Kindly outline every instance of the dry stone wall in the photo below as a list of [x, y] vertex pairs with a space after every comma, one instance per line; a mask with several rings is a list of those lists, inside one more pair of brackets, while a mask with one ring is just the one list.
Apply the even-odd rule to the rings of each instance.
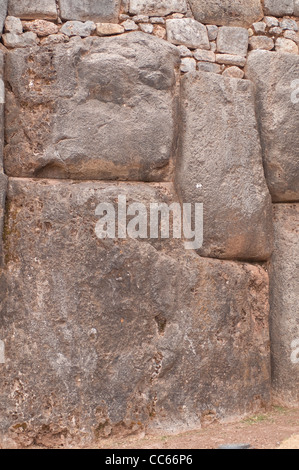
[[[274, 402], [293, 406], [298, 404], [299, 363], [298, 260], [299, 150], [298, 141], [299, 95], [299, 1], [129, 0], [84, 1], [64, 0], [0, 0], [0, 278], [0, 340], [6, 355], [0, 358], [0, 447], [46, 447], [97, 446], [107, 437], [147, 432], [176, 432], [259, 411]], [[182, 238], [156, 237], [138, 221], [139, 237], [100, 238], [97, 230], [99, 204], [115, 204], [121, 199], [150, 212], [152, 203], [184, 208], [184, 204], [203, 205], [203, 245], [188, 251]], [[117, 228], [122, 226], [119, 206]]]

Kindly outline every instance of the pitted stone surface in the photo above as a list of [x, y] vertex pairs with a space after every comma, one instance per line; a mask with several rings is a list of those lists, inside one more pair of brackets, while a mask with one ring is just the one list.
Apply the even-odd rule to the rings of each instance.
[[162, 16], [177, 12], [178, 13], [186, 13], [187, 9], [187, 4], [186, 0], [130, 0], [130, 5], [129, 10], [131, 14], [139, 15], [143, 14], [155, 16]]
[[2, 33], [5, 20], [7, 11], [7, 6], [8, 0], [0, 0], [0, 38]]
[[120, 0], [85, 0], [81, 1], [75, 0], [59, 0], [60, 11], [62, 19], [67, 20], [78, 20], [82, 21], [91, 20], [95, 22], [116, 22], [118, 19], [120, 8]]
[[7, 124], [7, 144], [5, 152], [5, 167], [9, 176], [28, 176], [88, 179], [171, 180], [172, 159], [175, 155], [177, 134], [176, 127], [176, 77], [175, 70], [179, 65], [179, 52], [176, 47], [139, 31], [118, 37], [78, 39], [67, 44], [59, 44], [50, 48], [41, 48], [11, 51], [7, 58], [6, 76], [11, 88], [7, 94], [6, 120]]
[[204, 240], [202, 248], [197, 252], [204, 256], [233, 259], [266, 260], [272, 253], [272, 221], [271, 200], [263, 173], [262, 156], [255, 115], [253, 87], [249, 81], [223, 77], [218, 75], [199, 72], [186, 75], [182, 80], [181, 104], [182, 108], [182, 131], [181, 156], [176, 168], [177, 187], [183, 202], [202, 202], [204, 206]]
[[194, 16], [198, 21], [207, 24], [212, 24], [230, 26], [241, 26], [248, 27], [263, 17], [263, 12], [261, 2], [260, 0], [202, 0], [189, 0]]
[[8, 15], [18, 17], [22, 19], [56, 19], [57, 15], [56, 0], [8, 0]]

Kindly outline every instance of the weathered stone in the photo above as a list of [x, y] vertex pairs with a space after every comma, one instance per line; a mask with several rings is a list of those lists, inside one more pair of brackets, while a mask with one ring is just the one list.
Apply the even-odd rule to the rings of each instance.
[[192, 57], [193, 55], [192, 51], [185, 46], [181, 45], [182, 46], [177, 46], [178, 51], [179, 50], [181, 58], [182, 57]]
[[264, 34], [266, 30], [266, 23], [262, 22], [257, 22], [253, 24], [253, 28], [255, 32], [255, 33], [260, 34]]
[[293, 41], [289, 39], [283, 38], [278, 38], [275, 43], [275, 50], [279, 52], [284, 53], [298, 54], [298, 45]]
[[210, 49], [212, 52], [216, 52], [217, 50], [216, 42], [211, 41], [210, 44]]
[[144, 33], [151, 34], [153, 33], [154, 26], [152, 24], [148, 23], [141, 23], [140, 25], [139, 23], [140, 30], [144, 32]]
[[8, 0], [8, 15], [18, 17], [22, 19], [56, 19], [57, 15], [56, 0], [39, 0], [35, 1], [29, 0]]
[[127, 20], [121, 24], [125, 31], [135, 31], [139, 29], [137, 24], [133, 21], [131, 20]]
[[280, 27], [284, 30], [289, 30], [298, 31], [298, 27], [297, 22], [291, 19], [284, 18], [280, 23]]
[[82, 1], [74, 0], [59, 0], [60, 10], [61, 16], [63, 20], [75, 20], [84, 21], [91, 20], [95, 22], [109, 22], [116, 23], [118, 19], [120, 8], [120, 0], [86, 0]]
[[25, 31], [31, 31], [35, 33], [40, 37], [43, 37], [58, 33], [59, 31], [59, 27], [55, 24], [51, 22], [43, 20], [35, 20], [31, 22], [24, 22], [23, 25]]
[[298, 89], [299, 69], [299, 55], [274, 53], [266, 51], [254, 51], [249, 54], [246, 69], [246, 76], [256, 84], [256, 96], [257, 110], [263, 150], [265, 171], [268, 185], [274, 201], [286, 201], [299, 200], [299, 135], [298, 131], [299, 109]]
[[270, 266], [271, 289], [270, 294], [271, 318], [270, 325], [272, 349], [272, 381], [274, 402], [286, 406], [297, 406], [299, 399], [299, 317], [298, 306], [299, 284], [299, 267], [298, 263], [299, 255], [299, 203], [295, 204], [274, 204], [274, 219], [275, 247]]
[[221, 73], [221, 66], [215, 63], [207, 62], [198, 62], [197, 66], [197, 70], [203, 72], [214, 73], [218, 74]]
[[[3, 252], [2, 247], [3, 234], [3, 230], [5, 210], [6, 191], [7, 187], [7, 177], [3, 174], [2, 169], [2, 163], [0, 163], [0, 283], [1, 289], [3, 288], [1, 276], [1, 272]], [[2, 144], [1, 140], [3, 139], [3, 131], [1, 131], [0, 134], [0, 153], [1, 151]], [[1, 314], [1, 309], [2, 297], [3, 293], [2, 291], [2, 296], [0, 292], [0, 312]], [[1, 122], [1, 117], [0, 119], [0, 124]], [[1, 155], [1, 159], [2, 161], [2, 157]]]
[[277, 18], [273, 17], [265, 16], [264, 18], [264, 22], [265, 22], [268, 28], [275, 27], [279, 26], [279, 20]]
[[207, 30], [205, 26], [191, 18], [185, 18], [183, 19], [171, 19], [166, 21], [167, 39], [174, 44], [179, 45], [184, 45], [191, 48], [195, 48], [210, 49], [209, 38], [208, 40]]
[[264, 0], [264, 10], [266, 15], [272, 15], [277, 17], [281, 17], [285, 15], [292, 15], [294, 10], [294, 0]]
[[[32, 176], [89, 179], [163, 180], [171, 178], [172, 162], [175, 152], [177, 130], [175, 118], [177, 105], [175, 68], [179, 66], [179, 54], [176, 47], [149, 35], [139, 32], [103, 38], [93, 37], [82, 41], [79, 37], [67, 44], [59, 44], [52, 49], [37, 48], [33, 51], [19, 50], [8, 54], [6, 72], [9, 87], [6, 118], [7, 126], [6, 173], [13, 176]], [[34, 69], [34, 75], [28, 71]]]
[[294, 15], [298, 17], [299, 15], [299, 0], [294, 0]]
[[160, 39], [166, 40], [166, 32], [165, 28], [158, 24], [155, 24], [154, 27], [153, 34]]
[[204, 203], [204, 239], [202, 248], [198, 250], [199, 255], [229, 259], [268, 260], [272, 250], [272, 239], [271, 200], [264, 176], [261, 150], [255, 115], [253, 85], [249, 81], [228, 78], [214, 74], [194, 73], [182, 77], [182, 131], [181, 156], [176, 169], [176, 180], [179, 193], [183, 202]]
[[165, 24], [165, 19], [162, 17], [151, 17], [150, 20], [151, 23], [154, 24]]
[[52, 46], [56, 44], [68, 42], [70, 41], [70, 38], [67, 36], [61, 33], [57, 33], [59, 34], [51, 35], [41, 39], [41, 44], [44, 45], [52, 45]]
[[130, 0], [130, 13], [136, 15], [143, 14], [157, 16], [165, 16], [170, 14], [174, 12], [178, 12], [185, 13], [187, 10], [187, 5], [186, 0]]
[[284, 36], [286, 39], [290, 39], [296, 43], [297, 44], [299, 44], [299, 34], [294, 31], [291, 31], [287, 30], [285, 31], [284, 32]]
[[194, 57], [196, 60], [208, 62], [214, 62], [216, 61], [216, 57], [214, 52], [205, 50], [197, 49], [194, 52]]
[[5, 20], [7, 11], [7, 8], [8, 0], [0, 0], [0, 37], [1, 37]]
[[240, 67], [233, 66], [232, 67], [228, 67], [223, 73], [223, 77], [224, 76], [232, 78], [237, 78], [242, 79], [244, 76], [244, 71], [239, 68]]
[[224, 26], [219, 29], [217, 40], [217, 51], [222, 53], [231, 54], [242, 56], [246, 56], [248, 49], [248, 30], [244, 28], [238, 27], [228, 27]]
[[241, 56], [226, 54], [216, 54], [216, 62], [220, 64], [231, 65], [244, 67], [246, 63], [246, 58]]
[[111, 35], [120, 34], [124, 32], [124, 27], [118, 24], [106, 23], [97, 23], [96, 26], [97, 29], [96, 30], [98, 35], [101, 36], [107, 36]]
[[248, 27], [263, 17], [263, 12], [260, 0], [221, 0], [221, 2], [218, 0], [189, 0], [195, 19], [203, 23], [230, 26], [241, 26]]
[[[145, 15], [135, 15], [132, 19], [135, 23], [148, 23], [149, 21], [149, 16]], [[127, 19], [131, 19], [130, 18], [131, 17], [127, 18]]]
[[95, 23], [91, 21], [87, 21], [84, 23], [80, 21], [67, 21], [62, 27], [60, 32], [70, 37], [73, 36], [87, 37], [91, 35], [96, 29], [96, 27]]
[[208, 37], [210, 41], [213, 41], [217, 39], [218, 31], [218, 26], [214, 25], [207, 25], [206, 28], [207, 26]]
[[196, 61], [194, 58], [186, 57], [184, 58], [182, 58], [181, 63], [180, 70], [185, 73], [195, 71], [196, 69]]
[[7, 16], [5, 22], [5, 32], [17, 34], [22, 34], [23, 32], [23, 28], [22, 23], [20, 19], [12, 16]]
[[3, 41], [4, 45], [8, 48], [20, 48], [33, 47], [37, 45], [37, 36], [35, 33], [31, 32], [27, 32], [22, 34], [8, 33], [3, 34]]
[[255, 36], [251, 38], [250, 37], [249, 44], [251, 49], [256, 50], [258, 49], [267, 50], [271, 51], [274, 47], [274, 40], [266, 36]]
[[6, 363], [0, 368], [0, 447], [43, 446], [47, 447], [99, 445], [103, 437], [129, 434], [141, 428], [176, 432], [201, 426], [208, 409], [218, 420], [257, 411], [270, 401], [269, 335], [268, 330], [268, 275], [261, 266], [200, 258], [195, 253], [184, 250], [181, 240], [98, 240], [95, 235], [97, 204], [104, 202], [114, 203], [120, 194], [127, 197], [128, 202], [157, 203], [171, 203], [173, 199], [172, 185], [142, 184], [35, 181], [11, 179], [8, 194], [8, 213], [5, 240], [7, 300], [1, 305], [0, 326], [5, 342]]
[[283, 32], [282, 28], [278, 27], [272, 27], [274, 28], [270, 28], [269, 33], [274, 35], [275, 36], [280, 36]]

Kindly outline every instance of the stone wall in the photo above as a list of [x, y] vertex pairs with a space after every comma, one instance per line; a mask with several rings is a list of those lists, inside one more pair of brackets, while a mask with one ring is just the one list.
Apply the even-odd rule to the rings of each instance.
[[[104, 438], [146, 432], [178, 432], [254, 413], [275, 403], [298, 406], [299, 374], [298, 250], [299, 194], [299, 32], [299, 2], [295, 0], [230, 0], [114, 0], [78, 2], [74, 0], [0, 0], [0, 153], [0, 340], [4, 342], [5, 355], [0, 366], [0, 447], [23, 447], [100, 446]], [[129, 204], [142, 203], [148, 210], [151, 204], [204, 204], [203, 246], [188, 251], [182, 239], [146, 237], [99, 238], [96, 231], [98, 203], [114, 203], [124, 196]]]

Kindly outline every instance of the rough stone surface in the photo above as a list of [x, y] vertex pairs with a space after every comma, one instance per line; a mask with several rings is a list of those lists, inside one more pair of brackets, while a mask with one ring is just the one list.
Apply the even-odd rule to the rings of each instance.
[[265, 16], [263, 20], [266, 23], [267, 27], [272, 28], [270, 27], [275, 27], [279, 26], [279, 20], [277, 18], [273, 17]]
[[295, 20], [284, 18], [280, 23], [280, 27], [284, 30], [291, 30], [298, 31], [298, 26]]
[[271, 199], [267, 187], [263, 171], [261, 150], [255, 116], [253, 86], [249, 81], [232, 79], [216, 75], [197, 72], [185, 76], [182, 80], [182, 121], [183, 133], [181, 145], [181, 157], [177, 165], [176, 182], [182, 202], [202, 202], [204, 206], [204, 239], [202, 248], [197, 251], [204, 256], [231, 259], [264, 260], [270, 257], [272, 249]]
[[139, 23], [140, 30], [144, 32], [145, 33], [152, 34], [154, 28], [152, 24], [148, 23], [141, 23], [140, 25]]
[[253, 24], [253, 28], [255, 32], [255, 33], [260, 34], [264, 34], [266, 30], [266, 23], [264, 22], [257, 22]]
[[97, 23], [96, 28], [97, 34], [100, 36], [104, 36], [111, 35], [120, 34], [124, 32], [124, 27], [118, 24], [106, 23]]
[[176, 47], [149, 35], [139, 32], [108, 38], [93, 37], [83, 40], [79, 38], [67, 44], [59, 44], [52, 49], [19, 50], [10, 52], [7, 58], [6, 77], [12, 91], [8, 91], [6, 114], [7, 128], [7, 144], [5, 152], [5, 165], [7, 174], [14, 176], [30, 176], [89, 179], [170, 180], [172, 171], [172, 159], [175, 155], [177, 133], [175, 116], [177, 105], [175, 68], [179, 66], [179, 53]]
[[253, 36], [253, 37], [249, 39], [249, 44], [251, 49], [254, 50], [260, 49], [265, 50], [270, 50], [274, 49], [274, 43], [273, 39], [270, 38], [265, 36]]
[[208, 37], [210, 41], [213, 41], [217, 39], [218, 31], [218, 27], [215, 25], [207, 25]]
[[260, 0], [221, 0], [219, 3], [219, 0], [189, 0], [195, 19], [206, 24], [211, 24], [231, 26], [241, 26], [248, 27], [263, 17], [263, 12]]
[[127, 20], [121, 24], [125, 31], [134, 31], [138, 30], [138, 25], [132, 20]]
[[[7, 186], [7, 177], [3, 174], [2, 170], [2, 166], [0, 163], [0, 284], [2, 289], [1, 275], [2, 259], [3, 254], [2, 250], [3, 228], [4, 223], [5, 207], [6, 192]], [[2, 298], [0, 292], [0, 313], [1, 311], [1, 302]], [[1, 146], [1, 141], [0, 144]]]
[[299, 15], [299, 0], [294, 0], [294, 15], [298, 17]]
[[2, 447], [38, 445], [46, 446], [99, 444], [104, 437], [129, 434], [141, 428], [180, 431], [198, 426], [205, 420], [207, 412], [216, 419], [255, 412], [270, 400], [268, 311], [268, 275], [261, 266], [225, 261], [203, 259], [184, 249], [181, 240], [98, 240], [95, 235], [95, 208], [99, 202], [114, 202], [119, 194], [126, 195], [128, 202], [173, 202], [171, 185], [38, 181], [11, 179], [8, 194], [9, 213], [5, 230], [6, 288], [0, 319], [0, 327], [5, 339], [6, 364], [0, 368], [0, 434]]
[[274, 201], [288, 201], [299, 200], [299, 135], [298, 131], [299, 109], [299, 94], [298, 90], [299, 68], [299, 55], [274, 53], [266, 51], [254, 51], [249, 54], [246, 70], [246, 77], [253, 81], [256, 87], [256, 103], [263, 150], [264, 164], [267, 181], [272, 197]]
[[239, 68], [240, 67], [233, 66], [232, 67], [228, 67], [223, 73], [223, 76], [234, 78], [237, 78], [242, 79], [244, 76], [244, 71]]
[[8, 0], [8, 15], [18, 17], [22, 19], [56, 19], [57, 15], [56, 0]]
[[197, 49], [194, 52], [194, 57], [196, 60], [210, 62], [215, 62], [216, 58], [214, 57], [216, 57], [214, 52], [205, 50]]
[[199, 71], [211, 73], [217, 73], [215, 74], [221, 73], [221, 66], [215, 63], [207, 62], [198, 62], [197, 66], [197, 70]]
[[60, 32], [70, 37], [73, 36], [87, 37], [91, 35], [96, 29], [96, 27], [95, 23], [91, 21], [87, 21], [84, 23], [80, 21], [67, 21], [62, 27]]
[[196, 21], [191, 18], [186, 18], [182, 19], [171, 19], [166, 21], [167, 37], [168, 41], [174, 44], [179, 45], [184, 45], [191, 48], [195, 48], [210, 49], [210, 46], [206, 27], [200, 23]]
[[238, 27], [228, 27], [224, 26], [219, 29], [217, 40], [217, 51], [222, 53], [238, 55], [242, 56], [246, 56], [248, 49], [248, 30], [244, 28]]
[[180, 70], [185, 73], [195, 71], [196, 69], [196, 61], [194, 58], [184, 57], [186, 58], [182, 58], [181, 63]]
[[187, 11], [187, 4], [186, 0], [130, 0], [130, 13], [135, 15], [144, 14], [156, 16], [165, 16], [175, 12], [179, 12], [184, 13]]
[[297, 33], [294, 31], [285, 30], [283, 34], [286, 39], [290, 39], [296, 43], [297, 44], [299, 44], [299, 33]]
[[59, 31], [59, 27], [55, 24], [51, 22], [44, 20], [35, 20], [31, 22], [25, 22], [23, 23], [24, 31], [31, 31], [35, 33], [40, 37], [43, 37], [58, 33]]
[[60, 10], [61, 16], [63, 20], [75, 20], [84, 21], [91, 20], [95, 22], [117, 22], [119, 14], [120, 6], [120, 0], [86, 0], [82, 1], [74, 0], [59, 0]]
[[298, 47], [296, 43], [290, 39], [282, 38], [278, 38], [276, 41], [275, 46], [275, 50], [282, 53], [298, 54]]
[[1, 37], [5, 20], [7, 11], [7, 6], [8, 0], [0, 0], [0, 37]]
[[22, 23], [20, 19], [12, 16], [7, 16], [5, 22], [5, 32], [7, 32], [17, 34], [22, 34], [23, 32], [23, 28]]
[[286, 406], [298, 406], [299, 396], [299, 314], [298, 307], [299, 285], [299, 267], [298, 263], [299, 255], [299, 204], [274, 204], [274, 221], [275, 247], [270, 266], [271, 289], [270, 293], [271, 313], [271, 321], [270, 325], [271, 333], [273, 395], [276, 402]]
[[231, 65], [244, 67], [246, 63], [246, 58], [242, 56], [227, 54], [216, 54], [216, 62], [218, 62], [220, 64]]
[[266, 15], [271, 15], [279, 17], [281, 17], [285, 15], [292, 15], [294, 10], [294, 0], [264, 0], [264, 10]]
[[36, 46], [37, 42], [37, 36], [35, 33], [31, 32], [27, 32], [23, 34], [8, 33], [4, 34], [3, 35], [3, 41], [4, 45], [8, 48], [21, 48], [32, 47]]

